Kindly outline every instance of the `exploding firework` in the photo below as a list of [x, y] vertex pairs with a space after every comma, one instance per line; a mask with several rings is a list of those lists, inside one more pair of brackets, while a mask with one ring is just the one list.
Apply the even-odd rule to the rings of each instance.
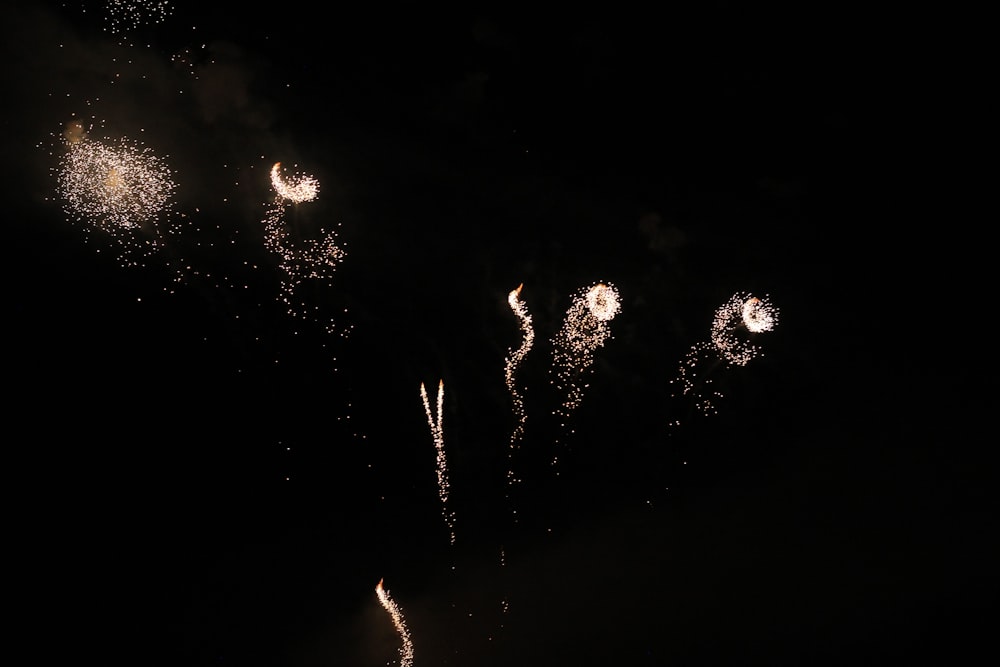
[[172, 9], [170, 3], [165, 0], [109, 0], [106, 2], [108, 29], [110, 33], [123, 33], [135, 29], [142, 25], [162, 22], [171, 15]]
[[[126, 249], [147, 253], [158, 248], [160, 243], [156, 222], [169, 213], [175, 188], [172, 173], [163, 160], [142, 144], [123, 138], [115, 142], [109, 139], [99, 140], [89, 138], [77, 124], [71, 124], [64, 133], [66, 148], [56, 169], [57, 191], [63, 202], [64, 211], [71, 219], [84, 224], [87, 231], [97, 229], [110, 235]], [[134, 254], [130, 252], [122, 255], [123, 263], [136, 264]]]
[[401, 611], [399, 607], [383, 586], [384, 579], [380, 579], [375, 589], [379, 600], [381, 604], [389, 614], [396, 629], [402, 641], [402, 645], [399, 649], [400, 661], [400, 667], [410, 667], [413, 663], [414, 651], [409, 631], [407, 627]]
[[[339, 246], [335, 230], [328, 231], [318, 239], [309, 238], [294, 240], [291, 236], [286, 218], [286, 210], [291, 206], [315, 200], [318, 196], [319, 184], [314, 177], [298, 174], [286, 178], [281, 173], [281, 163], [277, 162], [272, 167], [270, 174], [271, 184], [276, 194], [274, 202], [267, 209], [264, 220], [264, 242], [267, 249], [278, 257], [283, 278], [279, 299], [284, 302], [290, 315], [294, 317], [305, 318], [315, 316], [319, 308], [317, 304], [310, 305], [301, 295], [302, 285], [308, 281], [314, 283], [329, 282], [346, 256], [345, 250]], [[335, 331], [332, 320], [328, 325], [328, 331]]]
[[560, 427], [566, 428], [569, 418], [579, 405], [583, 397], [583, 378], [592, 368], [595, 352], [605, 344], [612, 336], [609, 322], [620, 312], [619, 294], [615, 286], [605, 283], [598, 283], [578, 291], [565, 317], [561, 328], [553, 340], [553, 383], [564, 398], [555, 413], [561, 420]]
[[420, 393], [436, 451], [436, 467], [439, 495], [442, 506], [442, 515], [450, 533], [450, 540], [453, 545], [456, 539], [455, 530], [454, 512], [448, 509], [449, 484], [446, 458], [445, 454], [442, 423], [443, 419], [443, 403], [444, 395], [443, 380], [440, 379], [437, 394], [436, 413], [432, 413], [429, 399], [424, 383], [420, 384]]
[[[510, 460], [523, 439], [526, 420], [526, 416], [523, 399], [518, 390], [515, 381], [515, 373], [532, 347], [534, 339], [534, 332], [531, 317], [524, 302], [520, 297], [523, 286], [522, 284], [508, 294], [508, 302], [513, 312], [519, 321], [522, 334], [522, 340], [520, 346], [515, 350], [510, 350], [505, 362], [505, 379], [512, 401], [515, 425], [510, 441], [509, 456]], [[507, 474], [508, 484], [520, 482], [510, 464]]]
[[771, 331], [778, 324], [779, 312], [767, 296], [756, 297], [747, 292], [738, 292], [716, 310], [711, 327], [709, 340], [697, 343], [690, 348], [679, 368], [678, 377], [673, 382], [681, 386], [682, 394], [693, 396], [695, 408], [704, 414], [713, 414], [717, 412], [714, 400], [722, 397], [722, 393], [713, 389], [711, 379], [704, 378], [699, 382], [707, 358], [724, 361], [729, 366], [743, 366], [762, 354], [760, 347], [751, 340], [752, 335]]
[[295, 203], [314, 200], [318, 197], [319, 189], [319, 181], [310, 175], [296, 174], [289, 178], [285, 178], [281, 172], [281, 162], [276, 162], [272, 167], [270, 174], [271, 183], [279, 199]]

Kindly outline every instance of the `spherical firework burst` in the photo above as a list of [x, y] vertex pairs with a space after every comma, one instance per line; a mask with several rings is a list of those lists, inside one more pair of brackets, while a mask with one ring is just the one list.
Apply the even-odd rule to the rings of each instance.
[[778, 309], [773, 306], [767, 297], [759, 298], [745, 292], [740, 292], [735, 294], [716, 311], [711, 329], [711, 340], [715, 347], [729, 363], [741, 366], [745, 365], [759, 354], [759, 348], [751, 342], [745, 335], [741, 335], [741, 329], [753, 334], [770, 331], [778, 324]]
[[124, 138], [115, 143], [81, 137], [70, 141], [57, 170], [58, 189], [68, 215], [113, 234], [136, 229], [153, 220], [168, 208], [176, 185], [166, 164], [146, 147]]
[[611, 320], [620, 310], [620, 303], [618, 298], [618, 294], [614, 287], [599, 282], [588, 290], [585, 297], [586, 303], [590, 314], [596, 319], [603, 322]]

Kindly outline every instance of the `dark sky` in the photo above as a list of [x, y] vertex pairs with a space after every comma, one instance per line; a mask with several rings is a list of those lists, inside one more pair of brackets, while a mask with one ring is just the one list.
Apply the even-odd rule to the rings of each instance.
[[[980, 322], [971, 291], [950, 291], [940, 262], [970, 266], [980, 254], [954, 255], [965, 229], [938, 215], [955, 173], [920, 160], [955, 136], [939, 139], [918, 103], [942, 77], [926, 53], [894, 38], [888, 18], [840, 4], [803, 10], [796, 3], [703, 3], [630, 12], [618, 7], [547, 12], [530, 3], [436, 8], [420, 3], [360, 8], [173, 2], [163, 22], [117, 25], [105, 2], [15, 2], [4, 28], [4, 178], [7, 209], [8, 493], [18, 628], [34, 661], [74, 660], [105, 664], [364, 667], [399, 663], [400, 637], [374, 591], [380, 578], [406, 617], [417, 666], [961, 664], [990, 645], [996, 601], [992, 437], [979, 426], [991, 408], [978, 358], [955, 343]], [[169, 165], [176, 185], [169, 208], [137, 232], [108, 231], [68, 214], [56, 185], [65, 124], [83, 121], [94, 141], [139, 140]], [[346, 255], [323, 279], [305, 279], [295, 293], [309, 312], [295, 317], [279, 299], [285, 273], [264, 244], [264, 218], [275, 197], [267, 172], [276, 161], [319, 179], [319, 198], [284, 209], [290, 243], [300, 248], [332, 232]], [[718, 394], [716, 414], [703, 415], [672, 384], [690, 347], [707, 342], [716, 308], [743, 291], [767, 298], [781, 313], [776, 329], [752, 337], [763, 353], [739, 367], [702, 355], [697, 377]], [[602, 281], [617, 287], [622, 308], [581, 379], [582, 400], [563, 430], [554, 414], [561, 397], [552, 379], [553, 340], [577, 290]], [[511, 495], [506, 480], [515, 416], [503, 366], [522, 335], [506, 297], [519, 283], [537, 338], [515, 374], [527, 415], [516, 463], [524, 482]], [[435, 445], [418, 390], [445, 385], [443, 431], [456, 540], [451, 545], [436, 477]], [[160, 246], [136, 255], [122, 243], [153, 238]]]

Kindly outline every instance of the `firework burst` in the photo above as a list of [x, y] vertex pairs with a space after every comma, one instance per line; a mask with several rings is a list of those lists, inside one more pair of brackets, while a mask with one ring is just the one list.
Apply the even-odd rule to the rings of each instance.
[[748, 292], [738, 292], [716, 310], [711, 327], [709, 340], [697, 343], [690, 348], [678, 369], [678, 377], [671, 382], [681, 387], [681, 395], [692, 396], [695, 408], [703, 414], [716, 414], [715, 399], [722, 398], [722, 393], [712, 387], [712, 383], [703, 369], [708, 359], [725, 362], [727, 366], [744, 366], [762, 354], [761, 348], [753, 342], [752, 335], [772, 331], [779, 322], [779, 311], [767, 296], [757, 297]]
[[[65, 132], [66, 148], [56, 168], [57, 191], [63, 203], [63, 209], [72, 220], [83, 224], [87, 231], [100, 230], [116, 240], [126, 249], [148, 253], [161, 245], [157, 222], [169, 214], [176, 185], [172, 172], [163, 160], [142, 144], [125, 138], [115, 141], [108, 139], [91, 139], [75, 124]], [[138, 263], [132, 252], [122, 254], [123, 263]]]
[[[286, 218], [286, 212], [289, 207], [318, 199], [319, 183], [313, 176], [297, 174], [287, 177], [282, 174], [281, 162], [276, 162], [270, 170], [270, 183], [276, 194], [273, 202], [267, 209], [264, 220], [264, 242], [267, 249], [278, 257], [283, 277], [279, 299], [285, 303], [291, 316], [301, 318], [315, 317], [318, 307], [315, 303], [311, 305], [301, 296], [301, 287], [306, 281], [316, 283], [330, 281], [346, 256], [346, 252], [338, 243], [336, 231], [332, 230], [317, 239], [301, 239], [296, 241], [291, 238]], [[337, 330], [331, 320], [326, 328], [330, 332]]]
[[553, 383], [563, 398], [555, 413], [560, 418], [560, 427], [565, 429], [571, 416], [582, 402], [585, 375], [591, 371], [595, 352], [612, 337], [610, 322], [620, 311], [620, 301], [617, 288], [610, 284], [600, 282], [577, 292], [565, 317], [561, 328], [553, 340]]

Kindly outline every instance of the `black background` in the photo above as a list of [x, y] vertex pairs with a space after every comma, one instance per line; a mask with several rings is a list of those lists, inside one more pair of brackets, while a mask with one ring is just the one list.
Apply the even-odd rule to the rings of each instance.
[[[949, 156], [968, 130], [954, 118], [964, 80], [941, 54], [944, 25], [846, 5], [702, 3], [630, 11], [623, 6], [553, 11], [534, 5], [337, 7], [175, 3], [165, 21], [114, 32], [104, 3], [15, 3], [5, 30], [4, 172], [7, 238], [8, 508], [16, 614], [32, 658], [170, 665], [383, 665], [398, 661], [399, 637], [374, 593], [381, 578], [406, 617], [418, 665], [753, 665], [959, 663], [988, 650], [996, 596], [992, 462], [989, 305], [974, 295], [985, 279], [987, 248], [959, 203], [974, 183]], [[172, 166], [184, 231], [140, 266], [121, 266], [117, 241], [67, 217], [54, 186], [62, 126], [74, 118], [101, 125], [99, 134], [140, 138]], [[270, 165], [279, 160], [318, 177], [321, 197], [288, 212], [299, 239], [334, 228], [347, 253], [331, 281], [303, 288], [316, 316], [296, 319], [278, 301], [281, 272], [262, 244]], [[743, 367], [715, 366], [709, 376], [722, 395], [716, 415], [699, 415], [671, 384], [689, 347], [707, 338], [715, 308], [741, 290], [767, 296], [781, 310], [778, 328], [758, 338], [763, 354]], [[551, 414], [560, 400], [549, 381], [551, 342], [576, 290], [601, 280], [615, 284], [622, 302], [567, 436]], [[503, 360], [522, 340], [506, 294], [521, 283], [537, 338], [517, 376], [529, 414], [518, 462], [525, 482], [509, 502], [505, 478], [514, 419]], [[444, 434], [457, 539], [450, 545], [436, 485], [434, 445], [418, 394], [445, 381]], [[331, 317], [347, 336], [323, 331]]]

